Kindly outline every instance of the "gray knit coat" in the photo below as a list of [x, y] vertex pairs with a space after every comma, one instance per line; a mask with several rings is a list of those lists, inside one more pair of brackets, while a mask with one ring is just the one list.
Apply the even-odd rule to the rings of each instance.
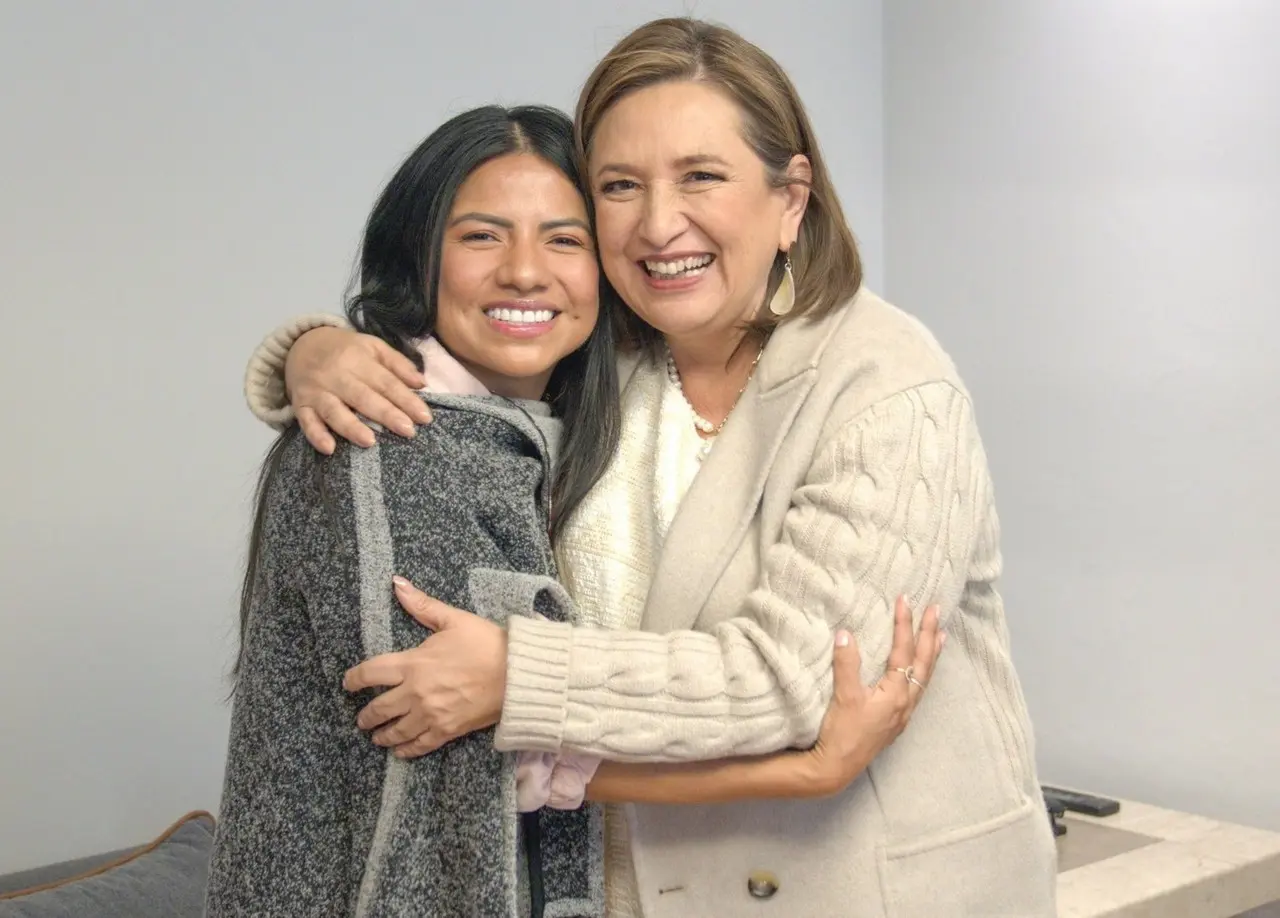
[[405, 576], [430, 595], [503, 624], [511, 614], [567, 619], [571, 605], [557, 581], [548, 532], [548, 499], [558, 428], [544, 406], [494, 397], [429, 396], [435, 419], [410, 440], [380, 433], [371, 450], [341, 445], [332, 457], [319, 456], [297, 435], [283, 448], [267, 493], [257, 575], [234, 701], [225, 782], [206, 902], [207, 918], [337, 918], [501, 918], [603, 915], [602, 824], [598, 807], [517, 815], [513, 756], [493, 751], [491, 729], [473, 733], [419, 759], [398, 760], [356, 728], [356, 714], [374, 695], [346, 693], [341, 684], [346, 669], [373, 655], [415, 647], [430, 633], [400, 608], [392, 593], [392, 575]]

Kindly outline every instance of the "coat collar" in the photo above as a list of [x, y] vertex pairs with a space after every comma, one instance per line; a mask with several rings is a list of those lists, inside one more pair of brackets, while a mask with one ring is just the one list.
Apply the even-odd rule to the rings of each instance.
[[833, 334], [855, 305], [857, 299], [816, 320], [799, 318], [781, 325], [771, 336], [755, 373], [679, 507], [663, 545], [645, 607], [642, 626], [647, 631], [660, 633], [692, 627], [756, 513], [773, 463], [803, 403], [817, 380], [819, 360]]

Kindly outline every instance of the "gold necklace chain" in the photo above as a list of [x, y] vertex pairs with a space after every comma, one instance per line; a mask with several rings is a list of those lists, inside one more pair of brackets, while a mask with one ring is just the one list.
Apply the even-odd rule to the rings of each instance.
[[748, 372], [747, 378], [735, 397], [734, 401], [724, 419], [718, 424], [714, 424], [700, 415], [684, 392], [679, 372], [670, 349], [664, 345], [666, 352], [666, 364], [668, 377], [692, 413], [695, 428], [712, 438], [718, 436], [735, 408], [753, 377], [766, 345], [762, 342]]

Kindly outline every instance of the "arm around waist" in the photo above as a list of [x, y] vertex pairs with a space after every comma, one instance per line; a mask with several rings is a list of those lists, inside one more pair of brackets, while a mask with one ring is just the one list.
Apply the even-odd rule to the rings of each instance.
[[813, 744], [831, 691], [831, 640], [837, 625], [852, 630], [864, 655], [863, 678], [869, 685], [882, 675], [892, 641], [894, 600], [899, 594], [939, 601], [944, 622], [963, 592], [986, 465], [967, 396], [948, 382], [931, 382], [884, 398], [841, 427], [820, 447], [806, 477], [794, 493], [777, 540], [763, 555], [758, 582], [737, 616], [707, 630], [660, 633], [609, 631], [534, 620], [513, 620], [510, 627], [506, 697], [496, 740], [500, 748], [584, 752], [614, 761], [676, 762], [754, 755]]

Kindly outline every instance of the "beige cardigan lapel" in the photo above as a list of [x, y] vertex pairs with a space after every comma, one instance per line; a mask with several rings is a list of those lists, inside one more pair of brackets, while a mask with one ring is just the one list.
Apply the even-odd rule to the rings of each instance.
[[781, 326], [773, 333], [754, 375], [680, 505], [663, 544], [647, 598], [641, 628], [658, 634], [692, 627], [756, 513], [770, 470], [795, 418], [817, 378], [817, 359], [846, 309], [814, 321], [798, 319]]

